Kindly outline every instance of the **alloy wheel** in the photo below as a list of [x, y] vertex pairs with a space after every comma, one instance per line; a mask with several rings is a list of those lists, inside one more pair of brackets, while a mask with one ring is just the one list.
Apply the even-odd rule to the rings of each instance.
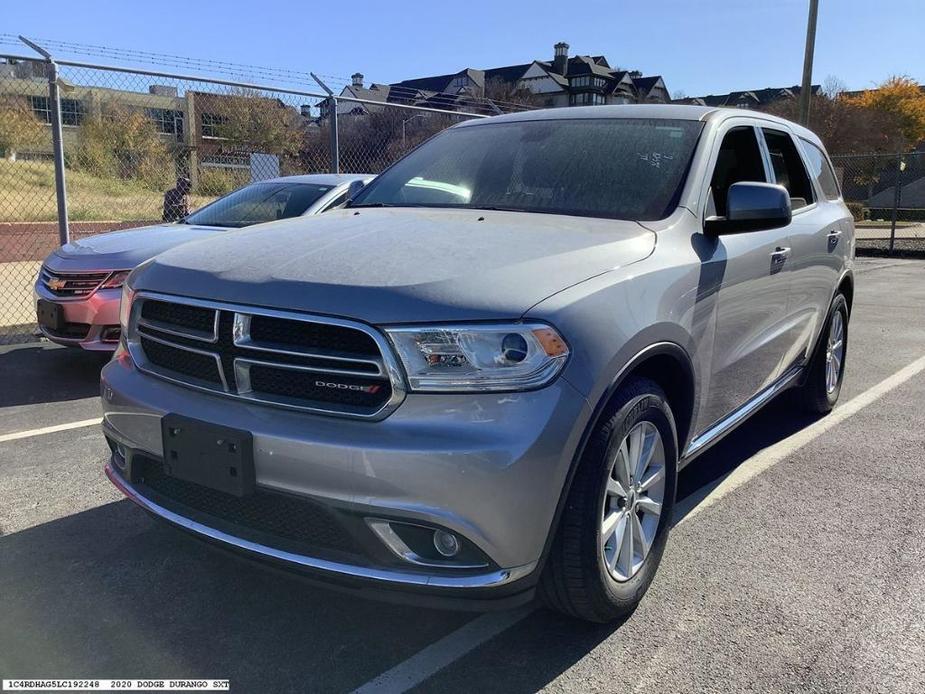
[[621, 582], [629, 580], [637, 573], [648, 555], [658, 529], [665, 496], [665, 452], [661, 434], [655, 425], [647, 420], [634, 425], [622, 441], [610, 463], [604, 497], [600, 534], [603, 559], [611, 576]]
[[825, 377], [826, 393], [830, 395], [835, 391], [839, 383], [844, 357], [845, 346], [844, 341], [844, 322], [841, 310], [833, 312], [827, 343]]

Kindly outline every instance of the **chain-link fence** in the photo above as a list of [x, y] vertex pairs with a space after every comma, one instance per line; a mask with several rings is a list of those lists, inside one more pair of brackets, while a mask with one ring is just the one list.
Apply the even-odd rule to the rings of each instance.
[[837, 156], [832, 158], [842, 189], [844, 198], [855, 217], [858, 249], [863, 252], [900, 254], [912, 252], [919, 254], [925, 252], [925, 151], [896, 154], [857, 154]]
[[[45, 258], [66, 240], [78, 241], [88, 235], [168, 221], [250, 182], [291, 174], [332, 172], [377, 173], [425, 139], [458, 121], [500, 111], [498, 107], [469, 101], [450, 110], [417, 103], [413, 96], [362, 99], [309, 90], [286, 89], [152, 71], [119, 69], [83, 63], [0, 55], [0, 344], [29, 339], [36, 329], [32, 286]], [[63, 174], [66, 215], [56, 194], [56, 174]], [[56, 166], [55, 125], [60, 125], [61, 166]]]
[[[148, 70], [119, 69], [93, 64], [0, 54], [0, 343], [30, 339], [36, 327], [32, 286], [45, 258], [67, 240], [77, 241], [89, 235], [170, 220], [250, 182], [289, 174], [329, 172], [378, 173], [425, 139], [458, 121], [531, 106], [445, 94], [428, 94], [379, 84], [335, 95], [325, 90], [282, 88]], [[859, 247], [890, 252], [925, 248], [925, 153], [894, 155], [850, 155], [833, 158], [846, 198], [858, 221]]]

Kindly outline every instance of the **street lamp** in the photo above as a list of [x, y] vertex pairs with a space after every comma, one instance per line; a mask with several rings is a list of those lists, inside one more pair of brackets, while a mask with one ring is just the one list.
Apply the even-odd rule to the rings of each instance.
[[405, 125], [416, 118], [424, 118], [426, 114], [415, 114], [407, 119], [403, 120], [401, 124], [402, 130], [402, 143], [403, 149], [406, 145], [406, 130]]

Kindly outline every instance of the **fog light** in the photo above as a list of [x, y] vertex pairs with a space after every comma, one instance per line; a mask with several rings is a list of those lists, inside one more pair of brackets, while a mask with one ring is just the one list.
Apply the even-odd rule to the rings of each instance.
[[449, 558], [453, 557], [458, 554], [460, 547], [459, 541], [454, 534], [441, 530], [435, 530], [433, 537], [433, 544], [437, 551], [443, 556]]

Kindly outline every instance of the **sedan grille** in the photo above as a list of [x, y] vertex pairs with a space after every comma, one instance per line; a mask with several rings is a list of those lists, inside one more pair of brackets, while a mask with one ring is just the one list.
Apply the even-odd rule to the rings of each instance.
[[109, 272], [58, 272], [43, 266], [40, 273], [40, 282], [49, 292], [58, 297], [65, 298], [75, 298], [87, 296], [95, 291], [111, 273]]
[[351, 321], [169, 297], [140, 294], [135, 299], [127, 342], [139, 369], [185, 385], [247, 400], [329, 414], [367, 418], [382, 418], [399, 403], [405, 391], [387, 343], [373, 328]]

